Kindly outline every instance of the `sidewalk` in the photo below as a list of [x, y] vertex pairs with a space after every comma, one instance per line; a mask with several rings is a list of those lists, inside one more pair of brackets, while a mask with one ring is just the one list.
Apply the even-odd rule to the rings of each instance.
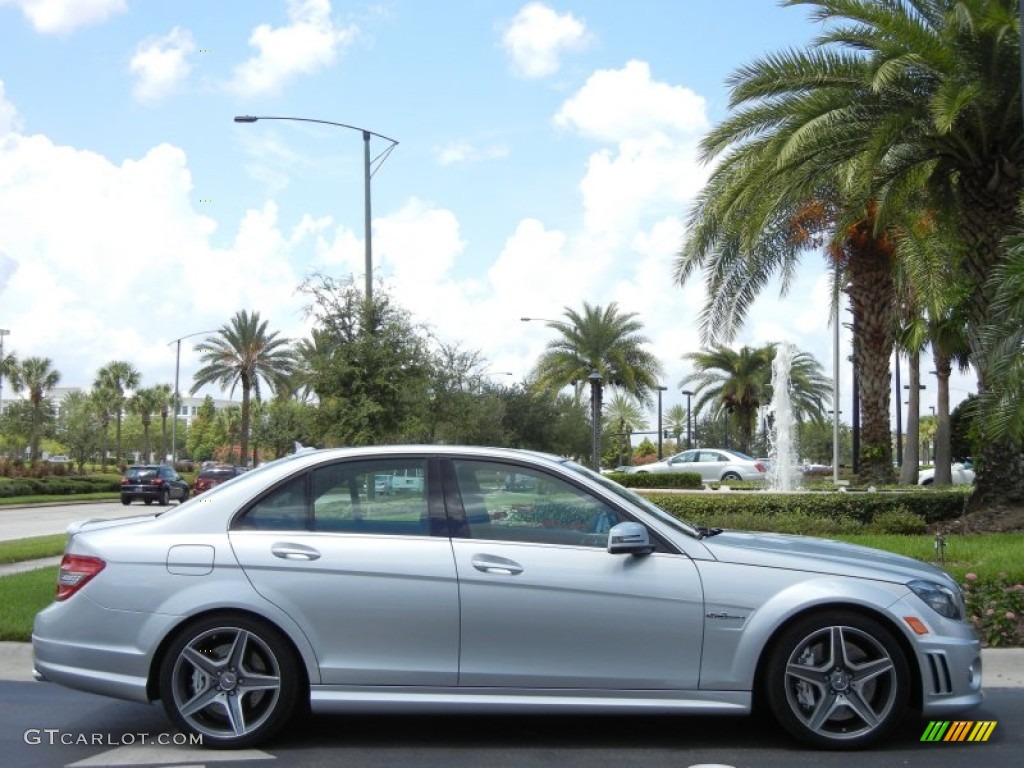
[[[1024, 688], [1024, 648], [1011, 648], [1007, 649], [982, 649], [984, 688]], [[0, 642], [0, 681], [33, 681], [32, 666], [31, 645], [27, 643], [9, 642]]]

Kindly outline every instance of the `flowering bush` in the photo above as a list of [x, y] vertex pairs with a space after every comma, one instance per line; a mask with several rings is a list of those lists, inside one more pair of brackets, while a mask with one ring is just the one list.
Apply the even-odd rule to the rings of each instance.
[[966, 573], [963, 588], [968, 616], [984, 644], [990, 647], [1013, 646], [1024, 646], [1024, 584], [1011, 581], [1005, 574], [1000, 574], [997, 578], [984, 580], [973, 573]]

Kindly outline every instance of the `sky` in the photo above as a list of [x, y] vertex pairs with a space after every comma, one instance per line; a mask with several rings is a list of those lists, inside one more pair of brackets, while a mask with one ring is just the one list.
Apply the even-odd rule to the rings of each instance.
[[[728, 78], [738, 67], [776, 50], [807, 45], [819, 31], [801, 8], [781, 8], [772, 0], [371, 0], [0, 0], [0, 321], [7, 353], [50, 357], [65, 386], [89, 387], [98, 368], [113, 359], [129, 360], [141, 371], [143, 386], [173, 382], [180, 338], [180, 391], [187, 392], [200, 359], [193, 346], [241, 310], [258, 311], [282, 337], [302, 339], [310, 330], [300, 283], [316, 272], [364, 281], [363, 128], [375, 159], [398, 142], [375, 168], [371, 185], [373, 280], [441, 340], [480, 352], [502, 384], [524, 379], [554, 333], [541, 322], [521, 322], [521, 316], [556, 319], [588, 302], [635, 313], [664, 369], [664, 408], [683, 401], [680, 382], [691, 371], [681, 356], [701, 349], [698, 319], [705, 295], [699, 277], [681, 287], [672, 280], [673, 259], [685, 241], [687, 212], [709, 173], [696, 152], [701, 136], [728, 115]], [[809, 252], [789, 295], [780, 299], [776, 283], [757, 301], [732, 346], [788, 341], [816, 357], [831, 376], [833, 353], [828, 277], [823, 257]], [[840, 403], [849, 403], [849, 333], [842, 329]], [[345, 124], [353, 129], [284, 119], [235, 124], [235, 115], [297, 117]], [[928, 359], [922, 362], [922, 412], [936, 402]], [[975, 388], [972, 377], [952, 381], [954, 404]]]

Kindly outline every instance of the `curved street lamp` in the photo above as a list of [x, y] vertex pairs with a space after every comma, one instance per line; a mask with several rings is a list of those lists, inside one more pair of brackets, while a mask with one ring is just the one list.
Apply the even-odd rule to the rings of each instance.
[[[383, 135], [352, 125], [326, 120], [284, 116], [262, 116], [243, 115], [234, 117], [235, 123], [254, 123], [260, 120], [286, 120], [322, 124], [351, 129], [362, 133], [364, 145], [364, 217], [365, 251], [365, 291], [367, 306], [372, 305], [372, 255], [371, 232], [371, 178], [375, 171], [374, 164], [379, 168], [399, 142]], [[370, 142], [373, 135], [389, 143], [388, 147], [371, 161], [370, 152]]]
[[172, 459], [172, 466], [176, 464], [177, 460], [176, 445], [176, 439], [178, 412], [180, 405], [179, 384], [180, 354], [181, 344], [182, 340], [201, 335], [208, 334], [217, 333], [217, 330], [206, 330], [185, 335], [168, 343], [168, 347], [172, 344], [176, 344], [176, 354], [175, 377], [173, 404], [174, 411], [172, 425], [172, 449], [171, 453]]

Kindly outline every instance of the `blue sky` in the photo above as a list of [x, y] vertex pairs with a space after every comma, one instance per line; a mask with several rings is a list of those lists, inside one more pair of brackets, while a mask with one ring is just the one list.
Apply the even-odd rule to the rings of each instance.
[[[688, 371], [680, 355], [698, 349], [697, 316], [704, 297], [699, 281], [681, 288], [671, 283], [672, 260], [685, 238], [684, 216], [708, 172], [696, 159], [695, 143], [727, 113], [728, 74], [759, 55], [812, 40], [816, 30], [800, 8], [783, 9], [770, 0], [576, 0], [525, 3], [501, 0], [0, 0], [0, 327], [9, 329], [7, 351], [51, 357], [67, 386], [88, 386], [97, 368], [114, 358], [134, 361], [147, 385], [174, 381], [173, 339], [222, 325], [239, 309], [258, 310], [281, 334], [298, 339], [309, 331], [295, 287], [314, 269], [363, 281], [363, 144], [358, 131], [287, 121], [234, 124], [237, 114], [297, 116], [356, 125], [399, 141], [372, 182], [374, 276], [441, 339], [483, 351], [492, 370], [525, 376], [552, 333], [541, 323], [520, 323], [520, 316], [558, 318], [566, 306], [613, 302], [639, 316], [665, 369], [666, 407], [680, 400], [678, 382]], [[758, 302], [736, 344], [788, 340], [817, 357], [831, 374], [828, 284], [821, 258], [809, 253], [795, 289], [782, 301], [774, 289]], [[197, 358], [189, 342], [182, 345], [182, 390], [187, 389]], [[966, 378], [953, 382], [955, 400], [974, 387]], [[921, 399], [925, 413], [935, 397], [931, 386]], [[375, 139], [374, 156], [388, 145]]]

